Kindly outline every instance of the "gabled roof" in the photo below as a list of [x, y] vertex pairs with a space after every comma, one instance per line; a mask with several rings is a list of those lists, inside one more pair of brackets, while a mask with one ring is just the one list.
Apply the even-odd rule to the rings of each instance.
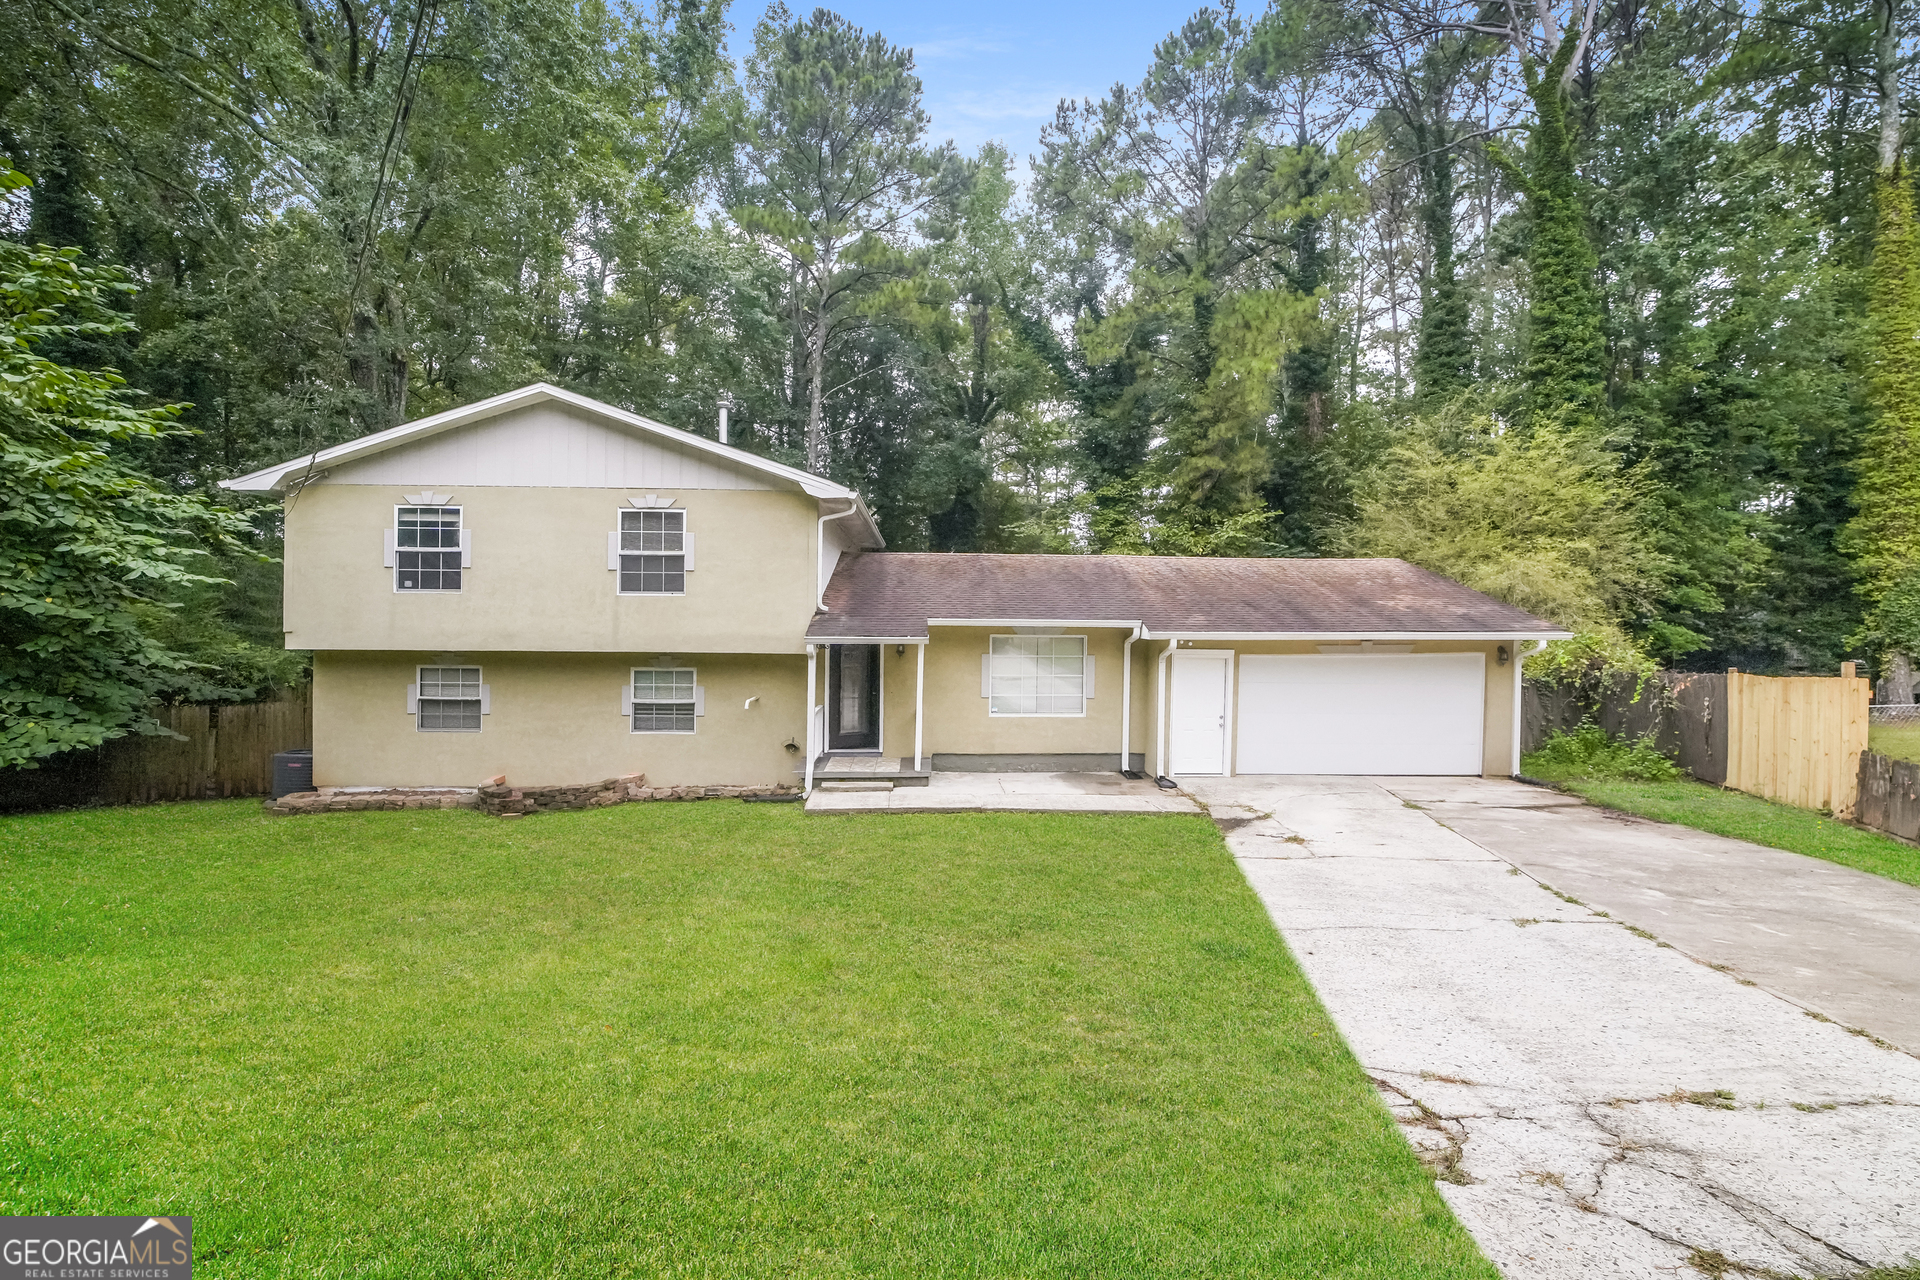
[[875, 520], [856, 491], [805, 471], [780, 464], [745, 450], [711, 440], [546, 383], [536, 383], [488, 399], [426, 417], [219, 483], [226, 489], [249, 492], [277, 492], [327, 470], [429, 439], [446, 432], [544, 402], [557, 402], [631, 432], [753, 471], [770, 479], [788, 483], [814, 498], [854, 502], [861, 510], [875, 545], [882, 545]]
[[1569, 634], [1558, 626], [1399, 559], [1248, 559], [1101, 555], [893, 553], [847, 555], [839, 561], [825, 594], [826, 611], [814, 617], [809, 639], [913, 639], [927, 636], [929, 625], [1141, 625], [1150, 636], [1279, 639], [1320, 637], [1426, 639], [1562, 638]]

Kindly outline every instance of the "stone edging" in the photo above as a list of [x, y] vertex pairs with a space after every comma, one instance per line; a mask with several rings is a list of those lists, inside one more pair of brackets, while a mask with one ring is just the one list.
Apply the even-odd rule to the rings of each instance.
[[325, 790], [297, 793], [266, 801], [263, 808], [270, 814], [291, 815], [349, 811], [382, 811], [469, 808], [499, 817], [517, 817], [535, 813], [588, 809], [640, 801], [682, 801], [712, 798], [744, 798], [798, 794], [794, 785], [738, 785], [647, 787], [645, 774], [633, 774], [586, 784], [525, 787], [510, 786], [503, 775], [486, 780], [477, 790], [399, 789], [372, 791]]

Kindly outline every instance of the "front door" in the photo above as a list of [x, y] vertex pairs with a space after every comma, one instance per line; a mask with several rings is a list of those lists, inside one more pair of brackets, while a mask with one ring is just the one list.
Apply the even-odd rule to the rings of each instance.
[[833, 751], [877, 750], [879, 746], [879, 645], [849, 645], [829, 646], [828, 681], [828, 750]]
[[1223, 775], [1226, 771], [1226, 725], [1229, 654], [1224, 651], [1181, 651], [1173, 655], [1170, 737], [1171, 773], [1175, 775]]

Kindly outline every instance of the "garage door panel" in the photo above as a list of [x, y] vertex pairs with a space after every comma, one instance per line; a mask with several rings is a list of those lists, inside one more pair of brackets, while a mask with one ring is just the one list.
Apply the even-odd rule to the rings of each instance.
[[1471, 654], [1246, 655], [1240, 658], [1237, 773], [1477, 775], [1482, 771], [1486, 658]]

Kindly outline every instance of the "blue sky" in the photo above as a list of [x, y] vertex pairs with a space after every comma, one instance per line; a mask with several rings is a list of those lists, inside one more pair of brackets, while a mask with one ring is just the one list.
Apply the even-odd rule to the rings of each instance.
[[[1006, 144], [1020, 163], [1037, 150], [1040, 127], [1051, 120], [1058, 99], [1102, 96], [1118, 80], [1134, 83], [1143, 75], [1154, 45], [1187, 18], [1201, 0], [1182, 0], [1178, 3], [1062, 3], [1057, 0], [985, 0], [964, 4], [944, 0], [905, 4], [895, 0], [848, 0], [828, 6], [869, 31], [880, 30], [892, 43], [913, 47], [936, 142], [951, 138], [967, 153], [990, 139]], [[765, 6], [761, 0], [745, 0], [732, 11], [739, 39], [747, 38]], [[810, 0], [787, 0], [795, 14], [811, 12]]]

